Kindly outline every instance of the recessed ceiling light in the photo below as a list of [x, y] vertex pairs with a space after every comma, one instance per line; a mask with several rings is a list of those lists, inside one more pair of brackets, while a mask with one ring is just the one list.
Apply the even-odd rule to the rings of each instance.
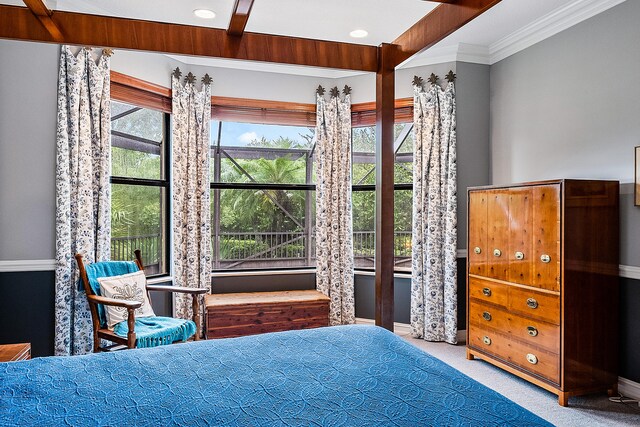
[[369, 33], [365, 30], [361, 29], [358, 29], [351, 32], [350, 31], [350, 36], [356, 38], [363, 38], [367, 36], [368, 34]]
[[195, 16], [200, 18], [207, 19], [211, 19], [215, 18], [216, 14], [212, 11], [207, 9], [197, 9], [193, 11], [193, 12]]

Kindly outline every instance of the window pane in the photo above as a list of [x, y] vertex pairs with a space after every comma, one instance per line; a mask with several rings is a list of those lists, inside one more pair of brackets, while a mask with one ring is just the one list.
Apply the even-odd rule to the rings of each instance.
[[[247, 269], [304, 267], [316, 265], [313, 250], [314, 242], [313, 222], [315, 218], [315, 192], [302, 190], [247, 190], [224, 189], [212, 191], [213, 269]], [[216, 221], [219, 221], [219, 230], [216, 230]]]
[[[244, 183], [249, 182], [287, 184], [303, 184], [311, 182], [312, 162], [309, 158], [313, 144], [314, 129], [303, 127], [253, 124], [229, 122], [224, 122], [221, 127], [220, 148], [220, 182], [229, 183]], [[215, 168], [215, 158], [213, 164], [212, 168]], [[216, 179], [212, 171], [212, 179]]]
[[143, 262], [147, 274], [155, 274], [166, 273], [164, 243], [162, 238], [165, 221], [164, 217], [166, 198], [164, 189], [160, 187], [153, 187], [134, 185], [112, 184], [111, 223], [111, 260], [134, 260], [134, 250], [141, 249]]
[[375, 126], [369, 126], [371, 127], [352, 128], [352, 181], [353, 185], [375, 184]]
[[412, 245], [411, 241], [412, 235], [412, 190], [395, 190], [394, 209], [394, 228], [395, 232], [394, 241], [395, 269], [411, 269], [411, 253]]
[[375, 191], [358, 191], [352, 193], [353, 219], [354, 266], [357, 268], [374, 268], [375, 243]]
[[115, 101], [111, 101], [112, 131], [122, 132], [131, 135], [147, 140], [158, 142], [163, 141], [163, 129], [164, 115], [162, 112]]
[[396, 150], [394, 170], [394, 183], [413, 183], [413, 177], [413, 124], [411, 123], [395, 124], [395, 134], [397, 150]]
[[112, 160], [112, 176], [151, 179], [163, 179], [163, 173], [162, 154], [164, 150], [163, 138], [164, 128], [163, 113], [112, 101], [112, 146], [111, 150]]

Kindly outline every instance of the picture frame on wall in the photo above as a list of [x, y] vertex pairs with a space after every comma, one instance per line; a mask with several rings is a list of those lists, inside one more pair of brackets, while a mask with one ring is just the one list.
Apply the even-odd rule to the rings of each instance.
[[640, 146], [635, 146], [635, 164], [634, 175], [635, 179], [634, 186], [634, 206], [640, 206]]

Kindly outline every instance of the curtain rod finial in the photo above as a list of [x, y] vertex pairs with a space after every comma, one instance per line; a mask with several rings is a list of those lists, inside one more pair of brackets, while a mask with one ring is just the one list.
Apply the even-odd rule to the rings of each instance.
[[173, 71], [172, 75], [178, 79], [180, 79], [182, 74], [179, 68], [180, 67], [175, 67], [177, 68]]
[[456, 74], [451, 70], [450, 70], [445, 77], [446, 79], [449, 83], [453, 83], [456, 79]]
[[195, 83], [196, 79], [195, 75], [193, 75], [190, 71], [185, 78], [185, 82], [188, 83], [192, 84]]
[[320, 84], [316, 90], [316, 94], [320, 96], [323, 96], [325, 94], [325, 90]]
[[432, 84], [436, 84], [438, 83], [439, 77], [433, 73], [431, 73], [430, 78], [429, 76], [428, 81]]

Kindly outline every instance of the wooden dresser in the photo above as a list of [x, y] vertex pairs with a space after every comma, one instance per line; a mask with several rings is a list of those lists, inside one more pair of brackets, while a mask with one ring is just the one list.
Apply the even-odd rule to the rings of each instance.
[[18, 361], [27, 360], [31, 359], [31, 347], [30, 343], [22, 343], [18, 344], [10, 344], [0, 345], [0, 362], [11, 362]]
[[468, 190], [467, 327], [467, 359], [479, 357], [558, 395], [560, 405], [567, 406], [569, 396], [607, 390], [612, 394], [617, 389], [618, 348], [619, 212], [619, 183], [615, 181], [560, 180], [529, 183], [502, 187], [475, 187]]
[[206, 339], [217, 338], [224, 338], [280, 331], [312, 328], [328, 326], [329, 298], [321, 293], [314, 290], [243, 293], [215, 294], [206, 296]]

